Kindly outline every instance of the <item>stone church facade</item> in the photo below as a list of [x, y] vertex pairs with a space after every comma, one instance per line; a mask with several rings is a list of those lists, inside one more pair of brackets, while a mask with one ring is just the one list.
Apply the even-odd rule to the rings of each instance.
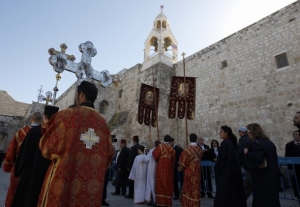
[[[188, 132], [204, 137], [208, 145], [213, 138], [219, 140], [219, 130], [221, 125], [228, 125], [235, 131], [240, 126], [255, 122], [260, 124], [272, 141], [276, 144], [279, 155], [283, 155], [285, 144], [292, 139], [292, 133], [295, 129], [292, 120], [295, 112], [300, 110], [300, 93], [299, 88], [300, 72], [300, 22], [299, 17], [300, 3], [296, 2], [288, 6], [196, 53], [186, 57], [186, 76], [196, 77], [196, 103], [195, 118], [188, 121]], [[149, 140], [157, 140], [157, 128], [139, 124], [137, 120], [140, 87], [142, 83], [155, 86], [160, 89], [158, 112], [158, 127], [160, 140], [166, 134], [170, 134], [179, 143], [183, 146], [185, 145], [185, 120], [168, 118], [169, 95], [172, 76], [183, 76], [183, 61], [177, 62], [177, 42], [171, 30], [169, 20], [162, 12], [155, 18], [153, 28], [146, 40], [144, 54], [144, 62], [123, 70], [113, 76], [113, 84], [106, 90], [96, 83], [99, 89], [98, 98], [95, 103], [96, 109], [105, 117], [111, 128], [112, 133], [119, 140], [124, 137], [130, 144], [132, 135], [140, 135], [141, 143], [149, 146]], [[74, 102], [75, 84], [58, 99], [57, 105], [62, 109]]]
[[[212, 139], [220, 140], [218, 133], [221, 125], [229, 125], [235, 132], [239, 126], [245, 126], [250, 123], [256, 122], [262, 126], [266, 133], [275, 144], [279, 155], [284, 155], [284, 145], [292, 139], [292, 133], [295, 129], [292, 119], [296, 111], [300, 111], [300, 92], [299, 88], [300, 74], [300, 3], [298, 1], [229, 36], [187, 57], [185, 61], [186, 76], [196, 78], [196, 97], [195, 118], [188, 121], [188, 132], [204, 137], [206, 144], [210, 145]], [[183, 76], [183, 61], [178, 62], [177, 42], [172, 32], [168, 18], [162, 12], [155, 18], [152, 30], [145, 41], [144, 62], [123, 70], [113, 76], [113, 83], [107, 88], [101, 87], [99, 83], [95, 82], [99, 90], [97, 99], [95, 103], [95, 107], [107, 121], [111, 129], [111, 133], [116, 136], [118, 143], [121, 138], [127, 139], [130, 147], [133, 135], [139, 135], [143, 145], [150, 146], [150, 140], [154, 141], [158, 135], [161, 140], [166, 133], [175, 138], [175, 142], [185, 146], [185, 119], [169, 119], [168, 114], [171, 82], [173, 76]], [[158, 127], [151, 127], [139, 124], [137, 120], [140, 89], [142, 83], [159, 88], [158, 121]], [[73, 104], [76, 87], [75, 83], [58, 98], [56, 105], [62, 110]]]

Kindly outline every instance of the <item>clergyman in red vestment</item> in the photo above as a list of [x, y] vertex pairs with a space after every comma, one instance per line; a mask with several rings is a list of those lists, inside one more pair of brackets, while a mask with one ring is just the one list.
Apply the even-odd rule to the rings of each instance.
[[173, 190], [174, 183], [173, 177], [175, 162], [175, 151], [171, 145], [169, 143], [171, 139], [172, 138], [168, 135], [167, 134], [164, 138], [164, 142], [154, 149], [152, 154], [154, 158], [157, 162], [156, 173], [156, 205], [159, 206], [172, 206], [172, 202]]
[[200, 162], [203, 155], [202, 149], [197, 145], [197, 135], [195, 134], [190, 134], [190, 146], [184, 149], [180, 157], [178, 165], [178, 170], [180, 171], [184, 171], [184, 177], [183, 186], [180, 199], [181, 205], [183, 207], [191, 207], [191, 206], [195, 207], [200, 206], [200, 196], [201, 198], [200, 190], [201, 168]]
[[60, 206], [89, 207], [101, 207], [105, 173], [112, 160], [113, 152], [110, 131], [105, 120], [94, 108], [94, 102], [97, 98], [98, 90], [95, 85], [84, 80], [77, 88], [76, 100], [78, 107], [66, 109], [56, 113], [44, 127], [46, 131], [40, 142], [40, 147], [43, 157], [53, 160], [47, 171], [40, 195], [38, 206], [56, 207]]
[[[31, 127], [27, 126], [25, 126], [17, 131], [17, 132], [11, 141], [8, 148], [5, 158], [3, 168], [4, 172], [11, 173], [10, 180], [10, 184], [8, 189], [6, 198], [5, 202], [5, 206], [10, 207], [12, 203], [15, 194], [19, 181], [19, 177], [14, 177], [14, 173], [15, 163], [17, 156], [18, 156], [21, 145]], [[31, 122], [31, 126], [33, 126], [41, 124], [43, 119], [43, 115], [39, 112], [35, 112], [31, 117], [30, 122]]]

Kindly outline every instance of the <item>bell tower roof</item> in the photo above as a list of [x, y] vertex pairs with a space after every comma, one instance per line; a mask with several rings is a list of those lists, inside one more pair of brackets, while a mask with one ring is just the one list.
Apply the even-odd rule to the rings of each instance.
[[144, 70], [150, 67], [158, 62], [162, 62], [171, 67], [175, 63], [177, 62], [177, 53], [178, 55], [177, 46], [178, 44], [170, 28], [170, 22], [166, 16], [163, 12], [163, 6], [161, 6], [161, 11], [159, 15], [155, 18], [152, 29], [148, 37], [145, 42], [144, 57], [144, 61], [143, 65], [142, 70]]

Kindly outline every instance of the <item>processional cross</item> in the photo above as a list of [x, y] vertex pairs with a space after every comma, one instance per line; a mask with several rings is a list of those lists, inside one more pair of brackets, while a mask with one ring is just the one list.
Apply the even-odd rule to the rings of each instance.
[[46, 97], [42, 95], [39, 96], [39, 101], [46, 101], [46, 105], [48, 105], [50, 101], [51, 103], [53, 101], [52, 98], [52, 92], [51, 91], [47, 91], [46, 93]]
[[94, 129], [90, 128], [89, 127], [88, 131], [83, 134], [81, 134], [80, 140], [81, 140], [86, 144], [86, 148], [88, 149], [92, 149], [92, 145], [96, 144], [94, 143], [99, 143], [99, 138], [101, 137], [96, 136], [95, 132], [94, 134]]
[[[78, 63], [74, 62], [75, 58], [73, 55], [69, 55], [65, 54], [67, 48], [67, 44], [61, 44], [61, 52], [57, 51], [53, 48], [48, 49], [48, 53], [52, 56], [49, 58], [49, 62], [53, 67], [53, 68], [58, 74], [56, 86], [54, 89], [55, 92], [54, 97], [56, 94], [55, 88], [58, 92], [57, 86], [60, 76], [59, 74], [66, 70], [75, 74], [77, 78], [77, 86], [83, 81], [90, 81], [91, 79], [95, 80], [100, 81], [102, 86], [105, 87], [109, 86], [112, 82], [112, 78], [107, 70], [99, 72], [93, 69], [91, 65], [92, 56], [93, 58], [97, 54], [97, 50], [94, 47], [92, 42], [88, 41], [79, 45], [79, 50], [82, 54], [81, 61]], [[53, 104], [54, 102], [56, 100], [53, 100]]]

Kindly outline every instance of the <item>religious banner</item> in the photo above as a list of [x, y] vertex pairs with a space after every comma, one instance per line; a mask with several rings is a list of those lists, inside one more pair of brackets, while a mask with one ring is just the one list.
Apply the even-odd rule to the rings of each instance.
[[[170, 96], [169, 109], [169, 117], [171, 118], [175, 118], [176, 116], [176, 107], [177, 109], [177, 117], [180, 119], [184, 118], [186, 113], [185, 109], [187, 109], [187, 118], [190, 119], [194, 119], [195, 109], [195, 101], [196, 81], [194, 77], [186, 77], [186, 85], [184, 88], [184, 77], [174, 76], [173, 75], [171, 86]], [[185, 93], [187, 94], [186, 99], [186, 103], [187, 101], [186, 108], [185, 106]], [[178, 103], [178, 109], [177, 107], [175, 103]]]
[[153, 127], [156, 127], [157, 117], [157, 112], [159, 97], [159, 89], [157, 88], [156, 87], [154, 91], [154, 87], [144, 84], [141, 85], [141, 86], [139, 102], [138, 115], [138, 122], [141, 124], [145, 123], [145, 125], [150, 125], [150, 122]]

